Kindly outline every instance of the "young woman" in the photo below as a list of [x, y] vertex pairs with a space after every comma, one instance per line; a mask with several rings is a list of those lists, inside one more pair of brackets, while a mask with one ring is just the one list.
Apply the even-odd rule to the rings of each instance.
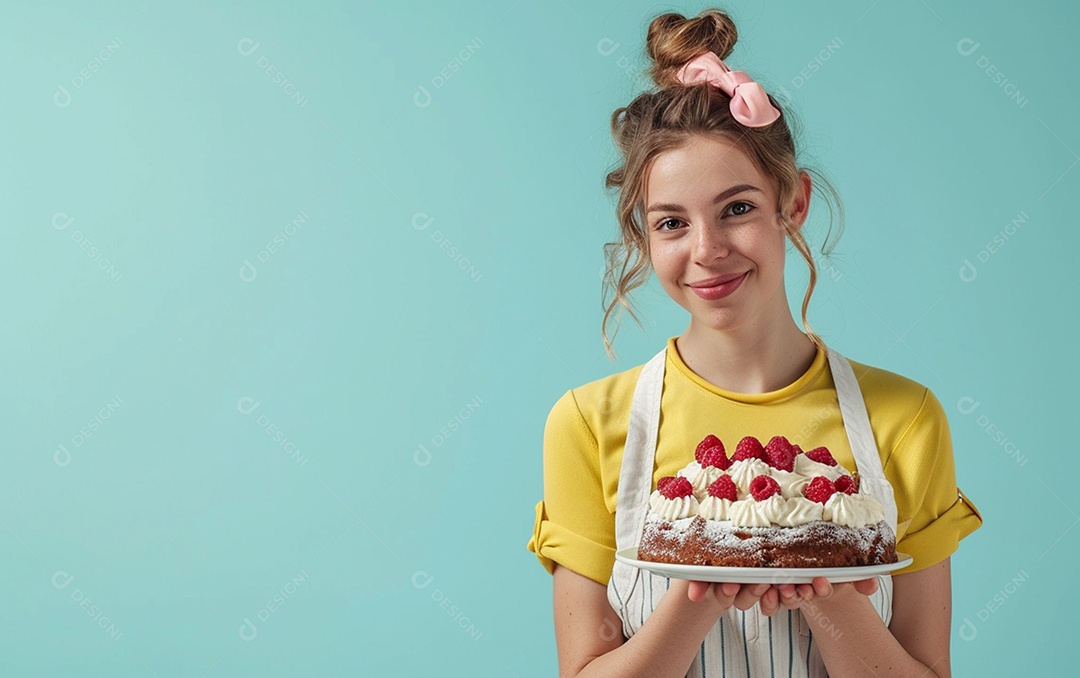
[[[981, 525], [981, 516], [957, 488], [948, 422], [934, 393], [908, 378], [846, 359], [827, 347], [805, 321], [816, 276], [815, 265], [802, 231], [814, 185], [807, 170], [798, 167], [792, 134], [777, 102], [747, 76], [725, 66], [737, 36], [733, 21], [721, 10], [708, 10], [691, 19], [668, 12], [650, 22], [647, 43], [657, 90], [644, 93], [612, 115], [613, 136], [625, 162], [607, 177], [608, 186], [617, 189], [622, 242], [608, 247], [608, 281], [615, 290], [601, 328], [610, 355], [606, 326], [611, 313], [654, 272], [666, 293], [690, 314], [689, 326], [646, 364], [566, 391], [551, 410], [544, 433], [544, 490], [529, 547], [554, 577], [554, 618], [562, 676], [948, 676], [951, 611], [950, 557], [960, 540]], [[897, 550], [913, 556], [913, 564], [891, 576], [835, 585], [820, 577], [811, 585], [708, 584], [660, 577], [614, 562], [615, 550], [637, 545], [643, 513], [630, 500], [691, 461], [696, 444], [710, 433], [732, 443], [749, 434], [764, 440], [782, 434], [805, 449], [826, 445], [840, 464], [872, 479], [898, 536]], [[811, 277], [802, 302], [802, 330], [792, 318], [785, 289], [784, 266], [788, 241], [808, 263]]]

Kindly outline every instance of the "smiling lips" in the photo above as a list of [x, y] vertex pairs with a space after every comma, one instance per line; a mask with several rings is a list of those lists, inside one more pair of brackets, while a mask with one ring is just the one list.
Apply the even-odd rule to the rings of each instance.
[[739, 287], [748, 274], [748, 272], [731, 274], [692, 283], [688, 286], [700, 297], [707, 300], [716, 300], [730, 295]]

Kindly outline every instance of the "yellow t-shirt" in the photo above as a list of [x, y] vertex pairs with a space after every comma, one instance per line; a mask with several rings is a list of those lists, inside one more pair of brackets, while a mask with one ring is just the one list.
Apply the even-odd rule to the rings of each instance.
[[[552, 407], [544, 431], [544, 499], [537, 504], [534, 534], [527, 547], [551, 573], [556, 563], [606, 585], [614, 565], [616, 496], [631, 403], [641, 366], [569, 390]], [[912, 555], [913, 563], [895, 575], [918, 570], [942, 561], [956, 550], [960, 540], [982, 525], [980, 512], [957, 488], [951, 438], [945, 411], [928, 388], [894, 373], [849, 361], [859, 382], [887, 479], [893, 487], [898, 511], [898, 551]], [[841, 416], [826, 353], [820, 350], [808, 371], [788, 387], [764, 394], [739, 394], [721, 389], [698, 376], [682, 361], [672, 336], [668, 341], [653, 485], [664, 476], [674, 475], [693, 459], [696, 446], [708, 433], [720, 437], [730, 457], [739, 439], [750, 434], [764, 442], [781, 434], [805, 450], [824, 445], [847, 470], [857, 470]]]

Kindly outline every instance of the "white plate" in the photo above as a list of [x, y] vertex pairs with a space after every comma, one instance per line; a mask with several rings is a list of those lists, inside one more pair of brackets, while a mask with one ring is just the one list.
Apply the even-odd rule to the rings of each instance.
[[714, 582], [786, 584], [791, 583], [810, 583], [814, 577], [825, 577], [831, 582], [836, 583], [860, 580], [891, 572], [906, 567], [913, 559], [905, 553], [897, 553], [898, 563], [868, 566], [819, 568], [724, 567], [661, 563], [637, 560], [637, 548], [628, 548], [616, 552], [616, 560], [669, 578]]

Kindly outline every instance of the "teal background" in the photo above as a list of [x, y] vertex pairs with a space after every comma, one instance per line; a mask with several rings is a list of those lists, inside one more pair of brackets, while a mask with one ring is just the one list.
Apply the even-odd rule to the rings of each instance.
[[[615, 161], [608, 116], [645, 87], [643, 37], [649, 18], [672, 7], [691, 15], [706, 5], [639, 2], [164, 2], [5, 2], [0, 14], [4, 106], [0, 107], [0, 196], [3, 202], [3, 452], [0, 461], [0, 675], [221, 676], [362, 675], [549, 676], [556, 673], [549, 576], [525, 548], [541, 494], [541, 432], [549, 409], [566, 389], [644, 363], [688, 318], [654, 283], [637, 294], [644, 328], [625, 318], [613, 364], [599, 341], [601, 244], [616, 237], [613, 202], [601, 185]], [[954, 675], [1050, 675], [1064, 668], [1078, 599], [1073, 581], [1080, 537], [1075, 438], [1078, 322], [1076, 65], [1076, 4], [860, 1], [826, 3], [727, 2], [741, 35], [730, 62], [789, 100], [803, 127], [804, 162], [823, 170], [842, 192], [847, 229], [811, 305], [811, 324], [842, 353], [927, 383], [950, 413], [960, 483], [986, 519], [954, 556]], [[1025, 101], [1014, 100], [986, 74], [981, 58], [1005, 75]], [[790, 257], [790, 298], [801, 299], [806, 269]], [[819, 203], [807, 229], [819, 244], [828, 216]], [[1021, 224], [991, 253], [986, 248], [1015, 220]]]

